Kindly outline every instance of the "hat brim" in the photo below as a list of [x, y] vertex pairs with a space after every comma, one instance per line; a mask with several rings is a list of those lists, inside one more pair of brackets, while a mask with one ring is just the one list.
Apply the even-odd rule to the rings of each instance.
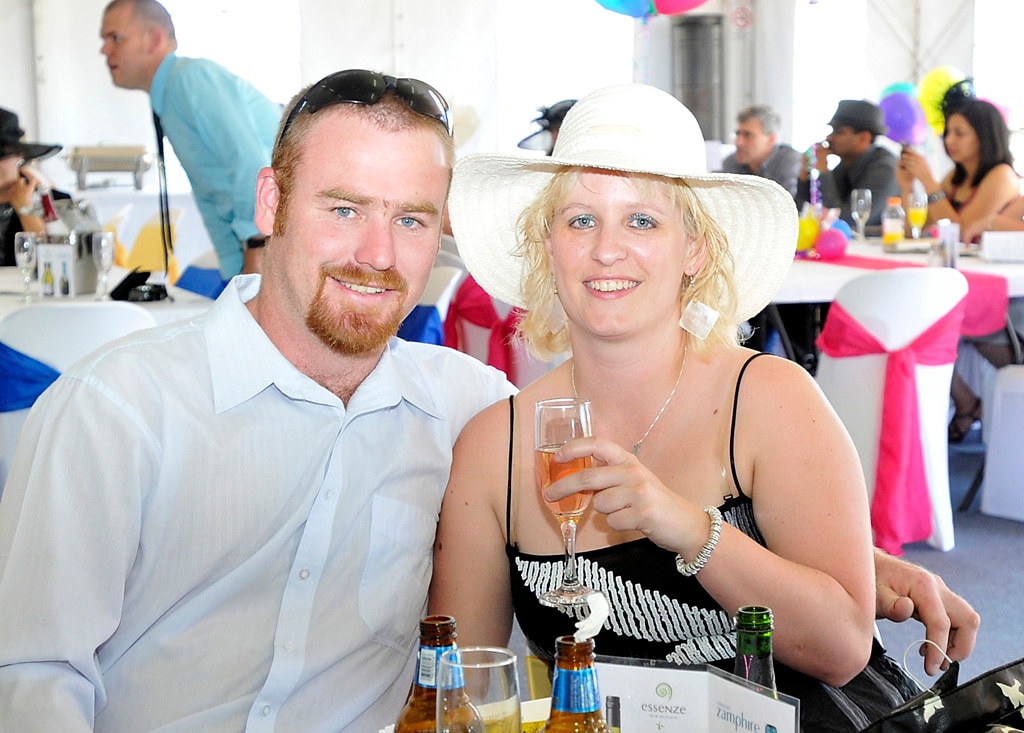
[[553, 143], [553, 139], [550, 130], [545, 129], [533, 133], [520, 141], [516, 146], [522, 149], [540, 151], [547, 153], [551, 150]]
[[533, 202], [558, 170], [566, 166], [655, 175], [683, 180], [691, 186], [707, 212], [724, 230], [734, 262], [734, 278], [738, 297], [736, 315], [740, 322], [754, 316], [770, 303], [789, 270], [796, 249], [798, 225], [796, 208], [790, 193], [773, 181], [756, 176], [711, 173], [684, 175], [668, 171], [636, 170], [624, 159], [620, 165], [611, 160], [597, 165], [590, 162], [553, 158], [525, 158], [521, 156], [480, 154], [467, 156], [456, 163], [449, 202], [449, 212], [455, 237], [466, 266], [478, 283], [496, 299], [517, 307], [526, 307], [522, 291], [525, 261], [518, 253], [521, 233], [518, 220], [526, 207]]
[[61, 150], [63, 146], [38, 143], [27, 143], [20, 142], [16, 143], [7, 143], [0, 146], [0, 155], [4, 156], [15, 155], [19, 155], [26, 160], [36, 160], [49, 157]]

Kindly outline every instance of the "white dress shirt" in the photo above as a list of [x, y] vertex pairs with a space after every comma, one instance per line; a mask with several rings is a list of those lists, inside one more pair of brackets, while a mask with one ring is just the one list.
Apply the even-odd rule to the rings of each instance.
[[379, 363], [345, 406], [336, 396], [301, 373], [276, 349], [243, 305], [259, 288], [259, 276], [236, 277], [208, 313], [191, 321], [144, 331], [101, 349], [67, 372], [38, 400], [25, 425], [0, 506], [0, 730], [7, 731], [280, 731], [375, 731], [394, 720], [409, 688], [419, 620], [425, 611], [435, 529], [456, 436], [474, 413], [515, 391], [501, 373], [451, 349], [392, 340]]

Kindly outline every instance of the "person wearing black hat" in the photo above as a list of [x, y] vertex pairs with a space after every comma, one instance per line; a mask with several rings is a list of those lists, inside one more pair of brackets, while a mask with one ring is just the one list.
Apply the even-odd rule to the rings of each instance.
[[546, 155], [551, 155], [558, 136], [561, 124], [565, 116], [577, 100], [573, 99], [566, 99], [547, 107], [539, 107], [540, 116], [533, 120], [541, 129], [526, 137], [518, 143], [518, 147], [522, 149], [544, 151]]
[[[815, 168], [819, 171], [822, 201], [825, 208], [840, 208], [840, 218], [852, 225], [856, 224], [851, 215], [850, 193], [856, 189], [870, 189], [872, 193], [872, 210], [867, 222], [868, 227], [880, 227], [882, 212], [889, 197], [901, 195], [895, 176], [897, 158], [891, 152], [875, 143], [876, 137], [887, 133], [883, 112], [878, 106], [867, 100], [841, 100], [829, 124], [833, 128], [825, 141], [817, 146]], [[801, 170], [797, 201], [799, 206], [810, 199], [809, 170]], [[840, 157], [840, 163], [831, 172], [827, 166], [827, 157], [830, 153]]]
[[[29, 169], [23, 168], [26, 162], [45, 158], [60, 150], [62, 146], [55, 144], [36, 143], [23, 141], [25, 131], [20, 127], [17, 113], [0, 107], [0, 266], [15, 266], [14, 249], [15, 233], [23, 231], [43, 232], [44, 222], [39, 211], [34, 208], [34, 195], [41, 182]], [[67, 193], [53, 191], [54, 198], [71, 198]]]

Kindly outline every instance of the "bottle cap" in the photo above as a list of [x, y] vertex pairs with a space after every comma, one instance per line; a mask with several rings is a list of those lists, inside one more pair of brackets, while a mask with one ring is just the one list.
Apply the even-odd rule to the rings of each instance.
[[889, 197], [888, 200], [888, 206], [897, 206], [901, 204], [902, 200], [900, 197]]

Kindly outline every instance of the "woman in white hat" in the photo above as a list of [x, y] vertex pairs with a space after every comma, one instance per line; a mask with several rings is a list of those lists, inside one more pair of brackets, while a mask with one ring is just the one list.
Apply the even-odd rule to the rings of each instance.
[[[570, 350], [573, 358], [473, 420], [459, 438], [438, 532], [430, 611], [450, 613], [458, 619], [460, 644], [507, 644], [513, 611], [533, 649], [550, 659], [556, 635], [571, 633], [583, 610], [542, 606], [538, 597], [559, 583], [563, 556], [560, 526], [544, 504], [534, 475], [533, 416], [537, 400], [576, 395], [591, 399], [595, 437], [571, 442], [555, 460], [591, 456], [595, 465], [549, 487], [549, 501], [583, 490], [594, 491], [591, 509], [580, 520], [576, 547], [580, 581], [606, 594], [612, 613], [596, 640], [600, 654], [733, 667], [732, 618], [742, 604], [767, 605], [775, 612], [774, 647], [779, 690], [802, 698], [804, 730], [858, 730], [913, 692], [874, 641], [875, 594], [867, 494], [855, 450], [843, 427], [806, 371], [787, 360], [757, 354], [737, 344], [738, 325], [768, 304], [792, 261], [797, 235], [797, 216], [786, 190], [761, 177], [706, 173], [704, 140], [692, 114], [672, 96], [643, 85], [605, 87], [579, 101], [567, 115], [551, 158], [470, 155], [456, 166], [450, 200], [450, 220], [471, 275], [495, 298], [528, 310], [520, 330], [538, 355]], [[869, 664], [889, 680], [878, 687], [864, 671]], [[834, 701], [849, 695], [849, 717]]]

